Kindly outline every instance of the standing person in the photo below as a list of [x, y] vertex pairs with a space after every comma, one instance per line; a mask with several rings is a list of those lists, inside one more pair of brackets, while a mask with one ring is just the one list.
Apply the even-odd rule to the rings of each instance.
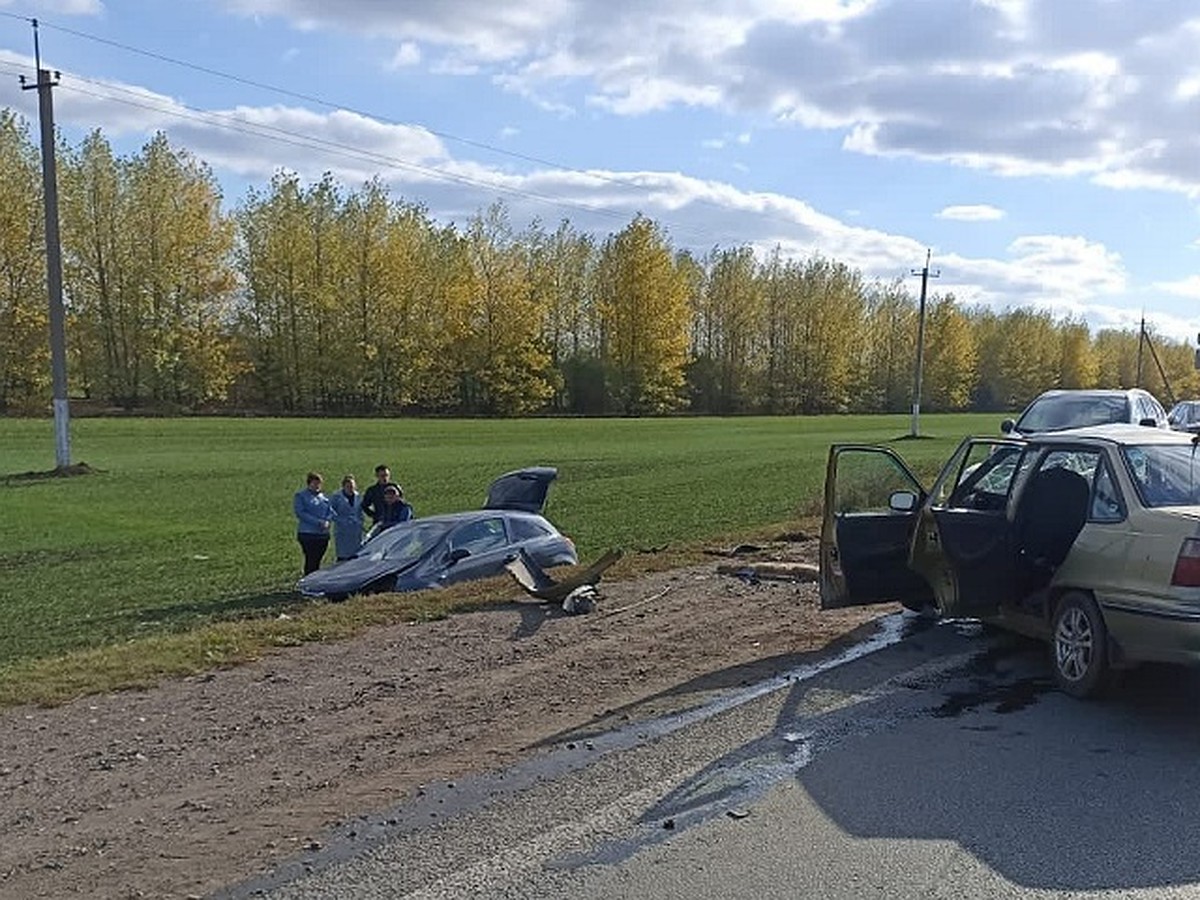
[[388, 484], [383, 490], [383, 502], [379, 518], [370, 533], [372, 537], [396, 524], [413, 519], [413, 507], [403, 499], [403, 493], [400, 487], [394, 484]]
[[392, 482], [390, 469], [385, 463], [375, 466], [376, 483], [367, 488], [363, 495], [361, 506], [363, 513], [371, 518], [372, 524], [378, 524], [383, 514], [385, 488], [391, 485], [400, 487]]
[[322, 492], [323, 476], [316, 472], [309, 472], [306, 477], [306, 487], [296, 492], [293, 499], [293, 509], [298, 522], [297, 538], [304, 553], [304, 575], [309, 574], [319, 568], [330, 539], [330, 524], [333, 517], [333, 511], [329, 500]]
[[363, 529], [362, 495], [357, 491], [355, 476], [347, 473], [342, 480], [342, 488], [329, 498], [333, 512], [333, 527], [335, 548], [337, 561], [342, 561], [353, 557], [362, 545]]

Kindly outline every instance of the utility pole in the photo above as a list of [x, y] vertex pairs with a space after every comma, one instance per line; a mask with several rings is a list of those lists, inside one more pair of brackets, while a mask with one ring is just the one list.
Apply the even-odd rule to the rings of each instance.
[[65, 470], [70, 464], [69, 407], [68, 403], [64, 309], [62, 293], [62, 269], [58, 209], [54, 120], [53, 115], [52, 88], [59, 83], [61, 73], [44, 70], [41, 66], [37, 19], [32, 19], [37, 80], [35, 85], [26, 84], [24, 75], [20, 77], [22, 90], [38, 90], [42, 161], [50, 338], [52, 371], [56, 466], [57, 470]]
[[918, 437], [920, 433], [919, 421], [922, 390], [926, 299], [929, 277], [938, 278], [941, 272], [930, 270], [931, 249], [927, 249], [926, 265], [920, 270], [912, 270], [910, 275], [921, 275], [921, 287], [919, 303], [917, 344], [915, 365], [912, 408], [911, 437]]
[[1142, 387], [1143, 369], [1143, 361], [1144, 347], [1147, 339], [1144, 314], [1144, 312], [1140, 322], [1135, 387]]

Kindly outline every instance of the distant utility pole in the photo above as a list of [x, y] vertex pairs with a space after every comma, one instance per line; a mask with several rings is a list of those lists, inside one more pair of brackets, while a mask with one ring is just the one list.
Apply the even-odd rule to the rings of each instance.
[[1147, 337], [1144, 312], [1140, 322], [1135, 387], [1142, 387], [1143, 369], [1143, 352]]
[[32, 19], [37, 81], [34, 85], [26, 84], [25, 76], [20, 76], [22, 90], [38, 90], [42, 161], [48, 295], [56, 459], [56, 467], [61, 470], [70, 466], [69, 408], [68, 404], [65, 333], [65, 317], [62, 293], [62, 271], [57, 192], [55, 137], [52, 97], [52, 88], [59, 83], [61, 73], [41, 69], [37, 19]]
[[919, 305], [917, 345], [914, 375], [912, 410], [911, 437], [920, 436], [920, 409], [922, 392], [925, 316], [928, 281], [930, 277], [936, 278], [940, 276], [940, 272], [930, 270], [931, 249], [927, 249], [926, 265], [920, 270], [911, 270], [911, 276], [921, 275], [921, 287]]

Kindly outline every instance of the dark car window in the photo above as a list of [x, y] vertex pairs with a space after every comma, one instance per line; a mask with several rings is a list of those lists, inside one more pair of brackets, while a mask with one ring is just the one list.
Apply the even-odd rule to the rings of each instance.
[[1168, 417], [1169, 424], [1178, 427], [1185, 427], [1197, 421], [1198, 415], [1198, 404], [1190, 402], [1180, 402], [1171, 411]]
[[450, 550], [465, 549], [474, 555], [503, 546], [508, 542], [503, 520], [498, 517], [476, 520], [463, 526], [450, 535]]
[[516, 518], [509, 521], [509, 525], [513, 540], [518, 541], [528, 540], [546, 536], [551, 533], [548, 527], [534, 519]]

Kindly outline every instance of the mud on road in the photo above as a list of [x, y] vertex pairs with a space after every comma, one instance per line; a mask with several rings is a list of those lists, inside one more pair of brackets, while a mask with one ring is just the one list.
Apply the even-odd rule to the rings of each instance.
[[[0, 897], [199, 897], [262, 873], [303, 851], [319, 849], [327, 830], [355, 815], [395, 807], [431, 781], [502, 768], [579, 728], [614, 726], [698, 705], [719, 691], [759, 681], [800, 665], [894, 607], [821, 612], [814, 584], [717, 573], [730, 559], [603, 585], [597, 610], [579, 617], [521, 598], [514, 586], [509, 603], [435, 622], [378, 628], [347, 642], [291, 648], [248, 665], [164, 684], [152, 690], [87, 697], [55, 709], [19, 708], [0, 712]], [[754, 557], [739, 557], [734, 569], [754, 560], [813, 560], [815, 542], [766, 544]]]

